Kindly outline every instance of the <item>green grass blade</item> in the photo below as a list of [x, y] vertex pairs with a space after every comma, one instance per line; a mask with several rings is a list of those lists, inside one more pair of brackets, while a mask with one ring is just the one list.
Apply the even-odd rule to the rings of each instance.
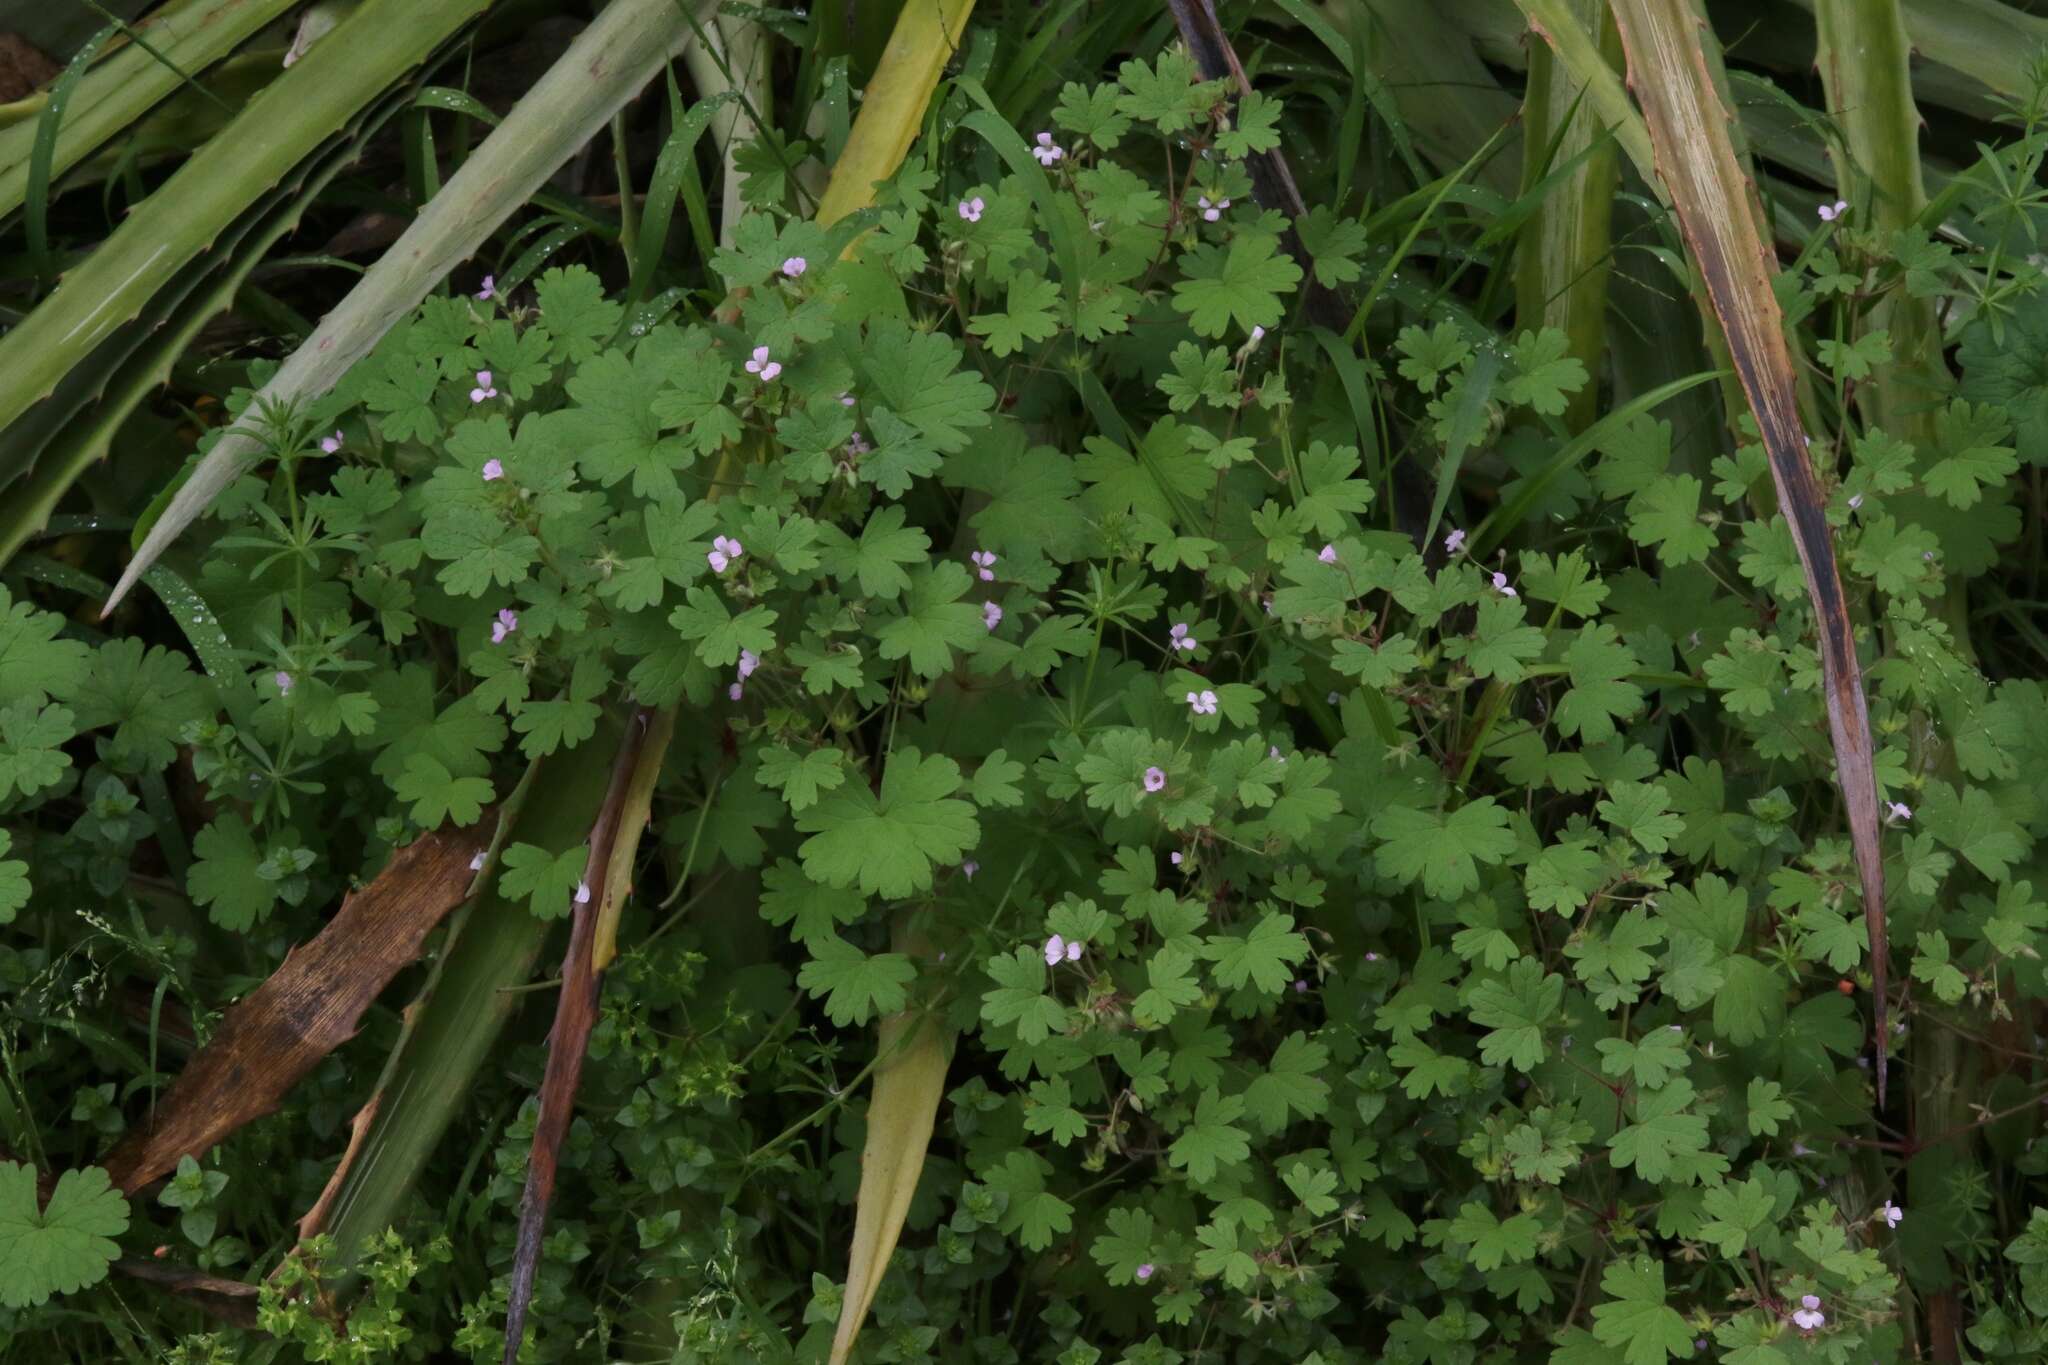
[[111, 25], [92, 36], [61, 72], [35, 125], [35, 137], [30, 157], [26, 195], [26, 237], [32, 267], [39, 279], [46, 282], [53, 272], [48, 239], [47, 218], [55, 151], [59, 132], [81, 78], [106, 40], [114, 35], [118, 27]]
[[[476, 150], [391, 247], [268, 382], [250, 409], [269, 403], [304, 402], [324, 394], [457, 263], [473, 254], [491, 231], [517, 210], [551, 173], [607, 123], [614, 109], [635, 96], [689, 39], [690, 21], [673, 0], [616, 0], [578, 37]], [[174, 497], [117, 583], [111, 610], [139, 574], [221, 493], [260, 447], [254, 438], [238, 430], [222, 437]], [[287, 74], [298, 74], [328, 51], [342, 48], [340, 28]]]

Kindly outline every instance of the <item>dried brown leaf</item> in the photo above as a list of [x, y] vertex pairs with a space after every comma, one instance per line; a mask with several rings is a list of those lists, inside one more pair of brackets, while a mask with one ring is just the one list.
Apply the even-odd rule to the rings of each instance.
[[486, 839], [480, 827], [432, 831], [399, 851], [371, 884], [349, 895], [336, 915], [308, 942], [294, 949], [263, 985], [228, 1011], [216, 1033], [187, 1065], [156, 1110], [154, 1122], [124, 1139], [104, 1162], [118, 1188], [130, 1194], [173, 1169], [184, 1155], [199, 1157], [240, 1127], [277, 1109], [284, 1095], [330, 1052], [354, 1036], [361, 1014], [400, 970], [417, 959], [426, 936], [468, 895], [472, 876], [469, 864]]

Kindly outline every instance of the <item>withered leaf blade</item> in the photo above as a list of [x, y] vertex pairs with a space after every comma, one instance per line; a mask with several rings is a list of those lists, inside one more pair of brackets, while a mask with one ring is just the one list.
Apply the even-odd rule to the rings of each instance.
[[[610, 897], [625, 892], [610, 879], [616, 853], [628, 868], [647, 815], [647, 803], [631, 801], [634, 791], [651, 791], [652, 774], [638, 777], [643, 764], [659, 768], [673, 724], [655, 725], [655, 712], [640, 707], [629, 722], [615, 761], [605, 799], [592, 830], [584, 880], [573, 905], [570, 941], [563, 964], [556, 1016], [551, 1031], [522, 1198], [509, 1284], [504, 1361], [511, 1365], [518, 1359], [558, 1169], [561, 1146], [570, 1125], [590, 1034], [595, 1025], [604, 972], [596, 963], [595, 948], [600, 913]], [[659, 735], [659, 744], [648, 744], [651, 731]], [[636, 819], [628, 823], [629, 805]]]
[[131, 1132], [104, 1161], [116, 1186], [129, 1195], [175, 1168], [184, 1155], [199, 1157], [243, 1125], [276, 1111], [285, 1094], [328, 1054], [354, 1036], [361, 1015], [400, 970], [417, 960], [427, 935], [468, 895], [472, 877], [469, 861], [485, 846], [485, 825], [469, 829], [432, 831], [399, 851], [370, 884], [346, 897], [340, 910], [311, 940], [297, 947], [258, 989], [227, 1011], [217, 1032], [186, 1066], [159, 1105], [151, 1126]]
[[1682, 231], [1723, 331], [1767, 454], [1781, 509], [1791, 530], [1817, 623], [1831, 738], [1859, 875], [1871, 948], [1878, 1100], [1884, 1102], [1887, 1067], [1887, 940], [1879, 815], [1871, 736], [1859, 665], [1818, 485], [1796, 406], [1796, 376], [1772, 282], [1777, 263], [1750, 210], [1748, 185], [1727, 134], [1734, 115], [1719, 101], [1705, 63], [1697, 27], [1703, 22], [1688, 0], [1612, 0], [1627, 59], [1629, 83], [1649, 126], [1657, 169], [1671, 193]]

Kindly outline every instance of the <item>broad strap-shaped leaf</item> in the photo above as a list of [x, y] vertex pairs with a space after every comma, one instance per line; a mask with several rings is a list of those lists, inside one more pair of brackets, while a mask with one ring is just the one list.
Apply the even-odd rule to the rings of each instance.
[[1871, 946], [1879, 1099], [1883, 1102], [1886, 1072], [1887, 945], [1879, 816], [1871, 737], [1854, 638], [1823, 513], [1824, 499], [1810, 460], [1796, 405], [1796, 376], [1772, 282], [1777, 263], [1748, 209], [1749, 182], [1740, 170], [1727, 130], [1734, 117], [1715, 92], [1700, 45], [1698, 16], [1687, 0], [1614, 0], [1613, 10], [1622, 34], [1631, 85], [1649, 126], [1659, 175], [1669, 188], [1686, 241], [1723, 331], [1767, 453], [1781, 508], [1791, 529], [1816, 617], [1831, 735], [1859, 873]]
[[[952, 1041], [932, 1014], [914, 1010], [885, 1016], [877, 1026], [878, 1063], [872, 1085], [846, 1285], [830, 1358], [831, 1365], [845, 1365], [896, 1245], [922, 1171], [944, 1089]], [[899, 924], [896, 948], [915, 954], [920, 946], [915, 935]]]
[[[648, 83], [693, 33], [693, 16], [672, 0], [615, 0], [588, 26], [431, 200], [403, 234], [279, 369], [248, 407], [253, 415], [272, 402], [308, 402], [324, 394], [440, 281], [528, 199], [535, 189]], [[262, 450], [256, 436], [234, 429], [219, 439], [152, 525], [104, 608], [110, 613], [135, 581]], [[345, 65], [354, 50], [342, 38], [319, 44], [289, 75], [320, 77], [307, 69], [322, 60]], [[478, 6], [449, 0], [452, 28]], [[353, 20], [350, 32], [378, 21], [367, 13]], [[109, 305], [106, 326], [116, 325], [119, 310]], [[0, 391], [0, 419], [12, 415]], [[141, 226], [139, 214], [122, 231]], [[198, 172], [197, 161], [180, 174]]]

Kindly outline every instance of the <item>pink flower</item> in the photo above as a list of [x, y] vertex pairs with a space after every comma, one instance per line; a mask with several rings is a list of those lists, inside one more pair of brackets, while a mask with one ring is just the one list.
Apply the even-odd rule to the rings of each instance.
[[1890, 802], [1888, 806], [1888, 817], [1894, 821], [1906, 821], [1911, 819], [1913, 810], [1907, 805], [1900, 802]]
[[1186, 694], [1186, 699], [1195, 715], [1216, 714], [1218, 710], [1218, 698], [1213, 690], [1204, 689], [1198, 692], [1191, 691]]
[[964, 221], [971, 223], [979, 223], [986, 205], [984, 199], [978, 195], [969, 199], [964, 199], [958, 203], [958, 216]]
[[1460, 552], [1466, 539], [1466, 531], [1461, 528], [1454, 528], [1445, 538], [1443, 546], [1446, 553], [1454, 555]]
[[1515, 589], [1509, 585], [1506, 575], [1501, 572], [1494, 572], [1491, 576], [1491, 585], [1495, 591], [1506, 597], [1512, 598], [1518, 595]]
[[294, 685], [294, 678], [289, 672], [280, 670], [273, 674], [273, 680], [279, 691], [280, 695], [289, 695]]
[[1279, 763], [1284, 764], [1286, 759], [1279, 749], [1277, 745], [1269, 745], [1268, 757]]
[[1903, 1210], [1887, 1199], [1878, 1212], [1885, 1222], [1888, 1228], [1896, 1228], [1903, 1218]]
[[474, 854], [470, 861], [468, 869], [474, 872], [483, 870], [485, 862], [485, 853], [482, 849]]
[[589, 904], [591, 897], [591, 893], [587, 881], [579, 882], [573, 902], [578, 905]]
[[319, 447], [323, 453], [331, 455], [338, 453], [343, 444], [343, 433], [338, 429], [330, 436], [322, 437], [319, 442]]
[[1251, 331], [1249, 339], [1252, 345], [1256, 346], [1263, 338], [1266, 333], [1262, 325], [1255, 325]]
[[856, 431], [848, 442], [845, 448], [849, 456], [858, 457], [871, 452], [873, 448], [860, 432]]
[[743, 648], [740, 653], [737, 664], [737, 671], [739, 679], [743, 681], [752, 675], [758, 667], [760, 662], [760, 657], [751, 651]]
[[490, 482], [502, 479], [505, 472], [502, 462], [495, 457], [486, 461], [481, 470], [481, 477], [483, 481]]
[[1062, 961], [1077, 961], [1083, 953], [1083, 943], [1065, 941], [1059, 933], [1054, 933], [1045, 943], [1043, 951], [1047, 965], [1056, 966]]
[[1153, 1263], [1142, 1263], [1136, 1268], [1135, 1275], [1136, 1280], [1141, 1284], [1147, 1282], [1154, 1275], [1156, 1268]]
[[1213, 203], [1205, 196], [1198, 196], [1198, 203], [1203, 219], [1211, 223], [1219, 221], [1222, 213], [1230, 207], [1230, 201], [1226, 198], [1221, 198]]
[[1172, 649], [1179, 651], [1194, 651], [1199, 643], [1190, 633], [1190, 626], [1185, 623], [1176, 623], [1171, 626], [1169, 634]]
[[492, 372], [488, 370], [476, 371], [476, 386], [471, 389], [470, 396], [472, 403], [479, 403], [498, 396], [498, 392], [494, 386]]
[[1143, 777], [1143, 785], [1146, 792], [1150, 793], [1161, 791], [1166, 784], [1166, 775], [1161, 767], [1151, 766], [1145, 770]]
[[734, 539], [721, 535], [714, 538], [713, 547], [707, 554], [707, 561], [717, 574], [723, 574], [731, 564], [737, 560], [743, 552], [741, 543]]
[[1061, 160], [1065, 154], [1064, 150], [1054, 142], [1052, 132], [1042, 131], [1036, 135], [1036, 145], [1031, 148], [1032, 154], [1042, 166], [1049, 167]]
[[731, 701], [738, 702], [744, 698], [744, 686], [742, 682], [735, 681], [728, 686], [728, 696]]
[[1831, 205], [1820, 205], [1817, 211], [1819, 218], [1825, 222], [1832, 222], [1847, 213], [1849, 207], [1845, 200], [1837, 200]]
[[984, 601], [983, 612], [985, 628], [991, 633], [995, 631], [1003, 618], [1004, 613], [1001, 607], [993, 601]]
[[1296, 993], [1306, 993], [1309, 988], [1308, 983], [1303, 979], [1295, 979], [1292, 984], [1293, 988]]
[[519, 624], [518, 614], [508, 608], [499, 610], [492, 626], [492, 644], [500, 644], [511, 634], [517, 631]]
[[482, 281], [482, 286], [474, 296], [478, 301], [486, 301], [495, 297], [495, 283], [494, 276], [487, 274]]
[[837, 397], [841, 407], [850, 408], [855, 407], [856, 401], [853, 395], [849, 392], [843, 392]]
[[1170, 853], [1170, 860], [1171, 864], [1177, 867], [1182, 865], [1183, 861], [1183, 853], [1177, 850]]
[[782, 263], [781, 270], [784, 276], [792, 279], [801, 276], [807, 269], [807, 260], [800, 256], [788, 258]]
[[763, 383], [771, 382], [781, 374], [782, 367], [779, 362], [771, 360], [768, 346], [763, 345], [753, 348], [750, 359], [744, 365], [747, 372], [757, 374]]
[[1317, 558], [1322, 564], [1334, 564], [1338, 562], [1338, 556], [1333, 544], [1326, 544], [1318, 553]]
[[1803, 1295], [1801, 1301], [1802, 1307], [1792, 1314], [1793, 1323], [1803, 1331], [1811, 1332], [1824, 1325], [1826, 1319], [1824, 1314], [1820, 1309], [1820, 1299], [1815, 1294]]
[[970, 561], [977, 567], [978, 577], [983, 581], [994, 581], [993, 567], [998, 558], [993, 552], [975, 551], [970, 554]]
[[962, 863], [961, 870], [965, 878], [971, 882], [980, 869], [979, 863], [971, 859]]

